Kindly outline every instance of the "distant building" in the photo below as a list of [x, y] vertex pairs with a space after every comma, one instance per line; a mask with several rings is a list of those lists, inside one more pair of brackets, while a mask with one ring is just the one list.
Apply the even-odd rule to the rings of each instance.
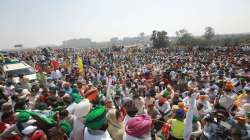
[[21, 44], [17, 44], [13, 46], [16, 48], [22, 48], [24, 46]]
[[110, 41], [112, 45], [119, 46], [134, 46], [139, 44], [141, 46], [148, 46], [150, 43], [151, 45], [150, 36], [145, 36], [145, 35], [141, 33], [139, 36], [135, 37], [125, 37], [121, 40], [118, 39], [120, 38], [115, 37], [111, 38]]
[[117, 38], [119, 37], [114, 37], [109, 40], [111, 41], [103, 42], [94, 42], [90, 39], [88, 38], [78, 39], [74, 39], [66, 40], [62, 42], [62, 46], [60, 47], [69, 48], [106, 48], [114, 46], [140, 46], [147, 47], [151, 46], [152, 42], [150, 40], [150, 36], [145, 36], [142, 32], [139, 36], [135, 37], [125, 37], [122, 39]]

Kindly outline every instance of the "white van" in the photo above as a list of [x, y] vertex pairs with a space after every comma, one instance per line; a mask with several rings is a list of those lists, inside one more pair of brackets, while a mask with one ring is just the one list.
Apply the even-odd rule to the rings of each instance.
[[13, 76], [13, 80], [16, 84], [17, 83], [19, 82], [19, 76], [22, 75], [23, 75], [25, 79], [26, 78], [30, 80], [30, 82], [35, 82], [37, 77], [36, 74], [36, 73], [32, 67], [24, 62], [20, 62], [16, 61], [16, 62], [5, 63], [1, 65], [0, 70], [0, 74], [5, 78], [9, 77], [8, 76], [8, 75], [12, 75]]

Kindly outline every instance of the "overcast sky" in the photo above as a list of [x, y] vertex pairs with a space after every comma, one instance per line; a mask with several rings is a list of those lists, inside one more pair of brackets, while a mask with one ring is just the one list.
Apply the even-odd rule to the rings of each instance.
[[0, 48], [7, 48], [11, 47], [15, 44], [22, 44], [29, 47], [40, 45], [53, 44], [60, 45], [63, 40], [75, 38], [90, 38], [95, 41], [107, 41], [112, 37], [116, 37], [137, 36], [140, 32], [144, 32], [149, 35], [154, 29], [159, 30], [166, 30], [170, 36], [175, 35], [175, 31], [184, 28], [195, 35], [199, 35], [203, 34], [205, 26], [211, 26], [215, 28], [216, 33], [235, 33], [250, 32], [250, 0], [0, 0]]

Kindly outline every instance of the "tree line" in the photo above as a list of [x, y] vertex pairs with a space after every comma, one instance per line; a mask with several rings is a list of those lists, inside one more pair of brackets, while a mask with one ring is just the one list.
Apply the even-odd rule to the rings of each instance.
[[201, 36], [195, 36], [190, 33], [185, 29], [182, 29], [178, 31], [176, 31], [176, 37], [175, 37], [170, 40], [166, 31], [160, 31], [154, 30], [152, 33], [150, 40], [152, 41], [153, 47], [157, 48], [161, 48], [173, 46], [193, 47], [194, 46], [204, 47], [217, 46], [229, 46], [236, 47], [242, 45], [250, 44], [250, 34], [245, 34], [225, 35], [216, 35], [215, 32], [214, 28], [213, 28], [209, 26], [207, 27], [206, 27], [203, 35]]

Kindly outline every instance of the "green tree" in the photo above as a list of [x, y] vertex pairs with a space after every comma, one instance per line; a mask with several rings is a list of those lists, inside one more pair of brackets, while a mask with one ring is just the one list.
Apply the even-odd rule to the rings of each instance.
[[213, 28], [209, 26], [205, 28], [205, 32], [203, 36], [204, 36], [205, 39], [210, 41], [215, 35], [215, 32]]
[[195, 39], [191, 33], [189, 33], [186, 29], [182, 29], [178, 31], [176, 31], [177, 41], [176, 45], [177, 43], [177, 45], [186, 46], [194, 46], [196, 41], [195, 40]]
[[158, 31], [154, 30], [152, 33], [152, 34], [151, 38], [150, 38], [153, 43], [153, 47], [158, 48], [163, 48], [168, 47], [170, 43], [169, 39], [167, 35], [167, 32], [165, 31]]
[[202, 46], [206, 46], [207, 44], [207, 42], [204, 38], [200, 37], [196, 37], [195, 39], [194, 37], [194, 41], [193, 45], [196, 45], [201, 47]]
[[250, 44], [250, 35], [248, 34], [249, 35], [245, 35], [239, 38], [240, 39], [240, 43], [245, 44]]

